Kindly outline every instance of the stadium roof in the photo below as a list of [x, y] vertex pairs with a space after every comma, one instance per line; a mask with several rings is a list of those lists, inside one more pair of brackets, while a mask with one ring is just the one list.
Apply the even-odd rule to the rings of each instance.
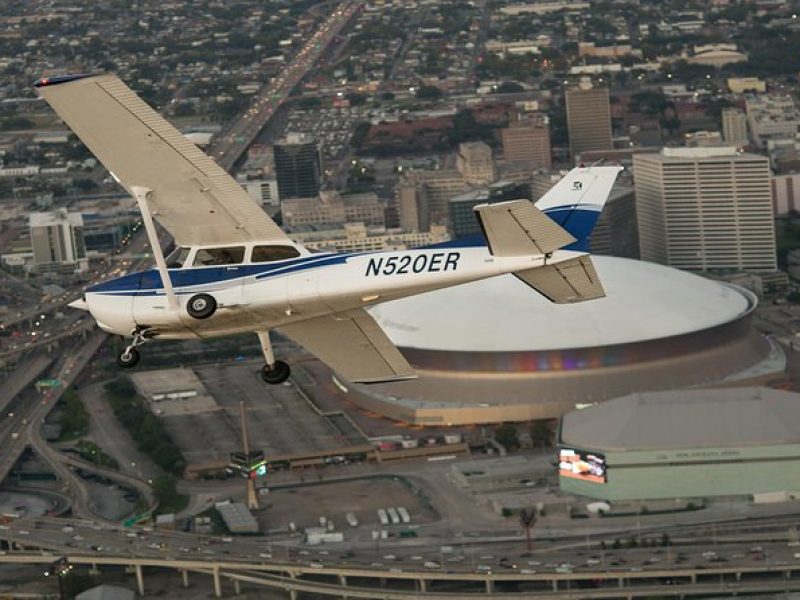
[[586, 409], [565, 414], [562, 422], [561, 443], [566, 446], [604, 451], [622, 451], [712, 447], [716, 448], [800, 443], [800, 394], [760, 387], [690, 390], [631, 394]]
[[369, 310], [395, 344], [403, 348], [469, 352], [504, 352], [596, 347], [660, 339], [698, 331], [729, 322], [747, 313], [756, 303], [755, 297], [745, 290], [662, 265], [608, 256], [592, 256], [595, 266], [607, 295], [603, 298], [582, 303], [562, 305], [553, 304], [513, 276], [506, 275], [435, 291], [378, 305]]

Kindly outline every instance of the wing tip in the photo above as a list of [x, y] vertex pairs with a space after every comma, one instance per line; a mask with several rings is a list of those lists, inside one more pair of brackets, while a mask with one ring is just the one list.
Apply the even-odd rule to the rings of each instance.
[[98, 73], [89, 73], [87, 74], [68, 74], [50, 77], [46, 77], [36, 80], [33, 84], [34, 87], [39, 88], [62, 84], [99, 75]]

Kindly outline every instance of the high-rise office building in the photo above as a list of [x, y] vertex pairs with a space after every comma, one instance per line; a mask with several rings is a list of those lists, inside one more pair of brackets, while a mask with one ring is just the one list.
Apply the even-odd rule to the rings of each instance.
[[635, 196], [633, 188], [617, 183], [611, 192], [589, 240], [589, 247], [592, 253], [628, 258], [639, 259], [640, 255], [639, 239], [637, 225]]
[[86, 254], [82, 231], [83, 227], [83, 219], [81, 213], [69, 213], [65, 208], [57, 211], [42, 213], [30, 213], [29, 223], [35, 270], [39, 272], [55, 272], [64, 274], [83, 271], [87, 268]]
[[264, 179], [262, 180], [253, 180], [240, 183], [243, 188], [253, 200], [263, 207], [267, 207], [271, 206], [276, 207], [280, 205], [280, 196], [278, 190], [277, 179]]
[[549, 125], [544, 114], [537, 118], [529, 119], [511, 122], [508, 127], [501, 130], [503, 153], [505, 161], [513, 161], [528, 162], [532, 168], [539, 168], [550, 169], [552, 165]]
[[743, 111], [735, 108], [727, 108], [722, 110], [722, 128], [723, 138], [726, 144], [734, 146], [744, 146], [748, 144], [747, 125], [746, 117]]
[[493, 161], [491, 149], [485, 142], [468, 142], [460, 144], [458, 150], [456, 159], [457, 169], [462, 175], [466, 183], [472, 185], [486, 185], [493, 182], [496, 177], [495, 167]]
[[633, 157], [637, 218], [642, 259], [694, 271], [725, 270], [740, 270], [758, 272], [770, 272], [776, 270], [776, 253], [771, 190], [771, 174], [767, 157], [750, 154], [738, 154], [735, 147], [703, 148], [665, 148], [659, 154], [637, 154]]
[[453, 197], [465, 191], [467, 186], [461, 173], [455, 169], [444, 169], [435, 171], [418, 170], [406, 172], [398, 182], [395, 190], [401, 228], [410, 232], [414, 231], [423, 232], [430, 230], [431, 225], [446, 225], [448, 217], [448, 201]]
[[279, 197], [282, 199], [315, 197], [319, 194], [322, 176], [322, 163], [320, 149], [316, 139], [309, 135], [293, 133], [274, 145], [273, 150], [274, 154], [275, 172], [277, 180]]
[[502, 181], [489, 185], [488, 187], [469, 191], [450, 199], [448, 203], [449, 219], [449, 230], [452, 238], [457, 239], [481, 233], [481, 228], [477, 216], [473, 210], [476, 205], [487, 203], [493, 203], [511, 200], [527, 199], [529, 192], [529, 185], [506, 181]]
[[569, 89], [566, 93], [566, 102], [567, 120], [570, 148], [573, 159], [577, 158], [582, 152], [596, 150], [604, 150], [613, 148], [610, 109], [609, 92], [607, 88], [593, 88], [584, 86], [579, 88]]

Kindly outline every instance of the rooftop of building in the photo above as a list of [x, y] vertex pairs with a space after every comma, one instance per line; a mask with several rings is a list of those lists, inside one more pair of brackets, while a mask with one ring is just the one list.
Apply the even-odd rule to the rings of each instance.
[[562, 424], [561, 441], [564, 445], [601, 451], [646, 451], [685, 448], [715, 448], [791, 444], [800, 443], [800, 394], [759, 387], [685, 390], [632, 394], [564, 415]]

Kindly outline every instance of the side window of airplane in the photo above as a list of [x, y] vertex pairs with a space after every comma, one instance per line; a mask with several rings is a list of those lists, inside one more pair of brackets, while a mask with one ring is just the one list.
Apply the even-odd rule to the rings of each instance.
[[239, 264], [243, 262], [245, 248], [242, 246], [234, 247], [210, 248], [202, 248], [197, 250], [193, 264], [195, 266], [203, 266], [224, 265]]
[[168, 268], [182, 268], [190, 252], [190, 248], [182, 247], [177, 247], [166, 257], [165, 261]]
[[251, 261], [254, 263], [279, 261], [298, 257], [300, 254], [296, 247], [283, 245], [263, 245], [253, 247]]

